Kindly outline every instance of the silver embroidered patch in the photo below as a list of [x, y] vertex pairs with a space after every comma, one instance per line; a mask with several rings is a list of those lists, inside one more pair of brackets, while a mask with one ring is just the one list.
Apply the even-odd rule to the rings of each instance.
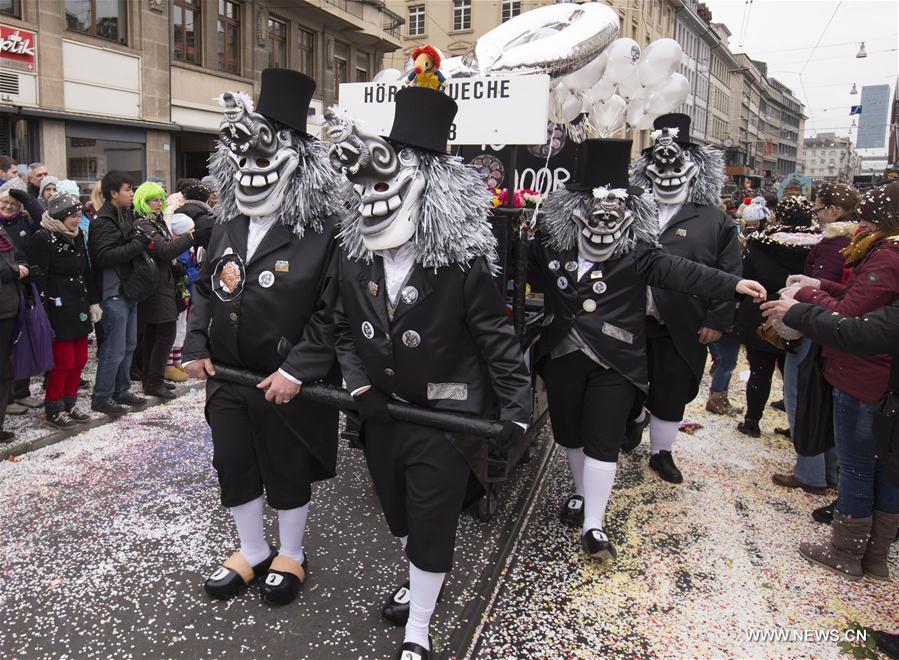
[[427, 383], [427, 396], [428, 400], [454, 400], [465, 401], [468, 397], [468, 385], [465, 383]]
[[633, 334], [623, 329], [605, 322], [602, 324], [602, 333], [626, 343], [633, 344], [634, 338]]

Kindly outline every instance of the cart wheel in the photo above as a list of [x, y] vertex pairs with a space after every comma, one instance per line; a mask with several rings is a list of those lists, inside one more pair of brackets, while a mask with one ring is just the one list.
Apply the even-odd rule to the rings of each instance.
[[497, 492], [493, 486], [488, 486], [487, 491], [478, 502], [478, 516], [481, 521], [486, 522], [490, 521], [495, 514], [498, 506]]

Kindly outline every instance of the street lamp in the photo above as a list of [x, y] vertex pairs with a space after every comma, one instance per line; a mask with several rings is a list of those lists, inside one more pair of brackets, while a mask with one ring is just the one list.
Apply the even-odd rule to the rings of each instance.
[[853, 82], [852, 87], [850, 93], [850, 95], [856, 95], [858, 94], [856, 84], [854, 83]]
[[867, 57], [867, 53], [865, 49], [865, 41], [861, 42], [859, 50], [856, 55], [856, 58], [865, 58]]

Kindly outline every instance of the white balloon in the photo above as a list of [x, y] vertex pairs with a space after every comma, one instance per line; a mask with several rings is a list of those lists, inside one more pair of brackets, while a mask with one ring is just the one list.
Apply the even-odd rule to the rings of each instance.
[[654, 115], [650, 113], [644, 113], [637, 122], [634, 128], [641, 130], [653, 129], [654, 120], [659, 115]]
[[592, 115], [592, 123], [597, 132], [599, 137], [608, 137], [623, 127], [625, 123], [627, 104], [625, 100], [619, 95], [613, 95], [606, 101], [600, 102], [594, 106], [594, 111]]
[[633, 98], [628, 103], [626, 113], [626, 120], [629, 125], [635, 128], [645, 113], [645, 98]]
[[683, 52], [680, 46], [673, 38], [663, 38], [650, 43], [641, 55], [638, 67], [639, 78], [642, 85], [648, 87], [658, 84], [675, 72], [683, 57]]
[[384, 68], [373, 77], [372, 82], [394, 82], [400, 79], [404, 75], [400, 70], [393, 68]]
[[607, 56], [607, 62], [604, 77], [618, 85], [630, 76], [636, 75], [641, 52], [639, 46], [633, 39], [625, 38], [619, 38], [612, 42], [606, 50]]
[[615, 92], [615, 83], [614, 83], [604, 76], [594, 85], [588, 90], [587, 94], [595, 101], [604, 101], [611, 97]]
[[583, 104], [581, 98], [570, 93], [569, 96], [562, 103], [559, 111], [558, 116], [562, 123], [568, 123], [572, 121], [581, 113]]
[[560, 79], [571, 92], [582, 92], [589, 89], [601, 79], [606, 66], [607, 56], [604, 51], [590, 63], [574, 72]]
[[643, 94], [644, 89], [645, 89], [637, 75], [632, 75], [617, 85], [617, 93], [621, 96], [627, 99], [630, 99]]
[[679, 73], [673, 73], [667, 79], [648, 89], [647, 102], [647, 111], [659, 115], [671, 112], [686, 100], [690, 92], [690, 85], [688, 79]]

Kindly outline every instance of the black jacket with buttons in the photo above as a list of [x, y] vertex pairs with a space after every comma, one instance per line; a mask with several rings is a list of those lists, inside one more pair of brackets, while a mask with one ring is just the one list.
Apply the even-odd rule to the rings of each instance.
[[[427, 269], [415, 263], [405, 286], [411, 295], [400, 299], [392, 320], [388, 316], [383, 260], [376, 255], [369, 264], [341, 256], [339, 274], [340, 294], [335, 312], [338, 360], [349, 391], [368, 385], [417, 405], [438, 410], [530, 423], [532, 382], [505, 306], [483, 257], [466, 264]], [[486, 445], [483, 439], [453, 435], [451, 439], [482, 483], [486, 475]]]
[[[290, 228], [277, 221], [266, 233], [249, 262], [246, 258], [249, 218], [240, 214], [228, 222], [214, 226], [205, 261], [192, 292], [192, 305], [182, 357], [184, 362], [210, 357], [216, 363], [268, 375], [280, 368], [298, 380], [307, 383], [320, 380], [339, 386], [340, 380], [333, 349], [333, 308], [337, 293], [335, 260], [337, 217], [325, 218], [322, 234], [307, 228], [301, 239]], [[337, 434], [337, 409], [308, 403], [299, 396], [276, 412], [286, 418], [318, 462], [313, 468], [313, 480], [333, 476], [336, 468]], [[222, 268], [230, 262], [240, 272], [240, 283], [228, 293], [222, 286]], [[207, 383], [207, 401], [223, 383], [213, 379]], [[286, 358], [279, 353], [279, 344], [294, 346]]]
[[[742, 266], [738, 225], [716, 207], [686, 203], [666, 225], [658, 237], [663, 251], [740, 277]], [[688, 363], [697, 381], [701, 380], [707, 356], [707, 346], [698, 342], [698, 333], [702, 327], [725, 332], [733, 325], [736, 308], [736, 299], [714, 300], [700, 295], [696, 292], [682, 293], [659, 287], [652, 287], [653, 299], [681, 357]]]
[[660, 248], [639, 244], [627, 254], [596, 264], [578, 280], [578, 248], [574, 247], [564, 252], [557, 252], [545, 246], [538, 238], [529, 244], [528, 280], [534, 289], [544, 293], [544, 325], [538, 350], [538, 363], [547, 356], [574, 328], [598, 357], [644, 392], [648, 390], [645, 340], [647, 285], [720, 300], [733, 300], [740, 278], [663, 252]]

